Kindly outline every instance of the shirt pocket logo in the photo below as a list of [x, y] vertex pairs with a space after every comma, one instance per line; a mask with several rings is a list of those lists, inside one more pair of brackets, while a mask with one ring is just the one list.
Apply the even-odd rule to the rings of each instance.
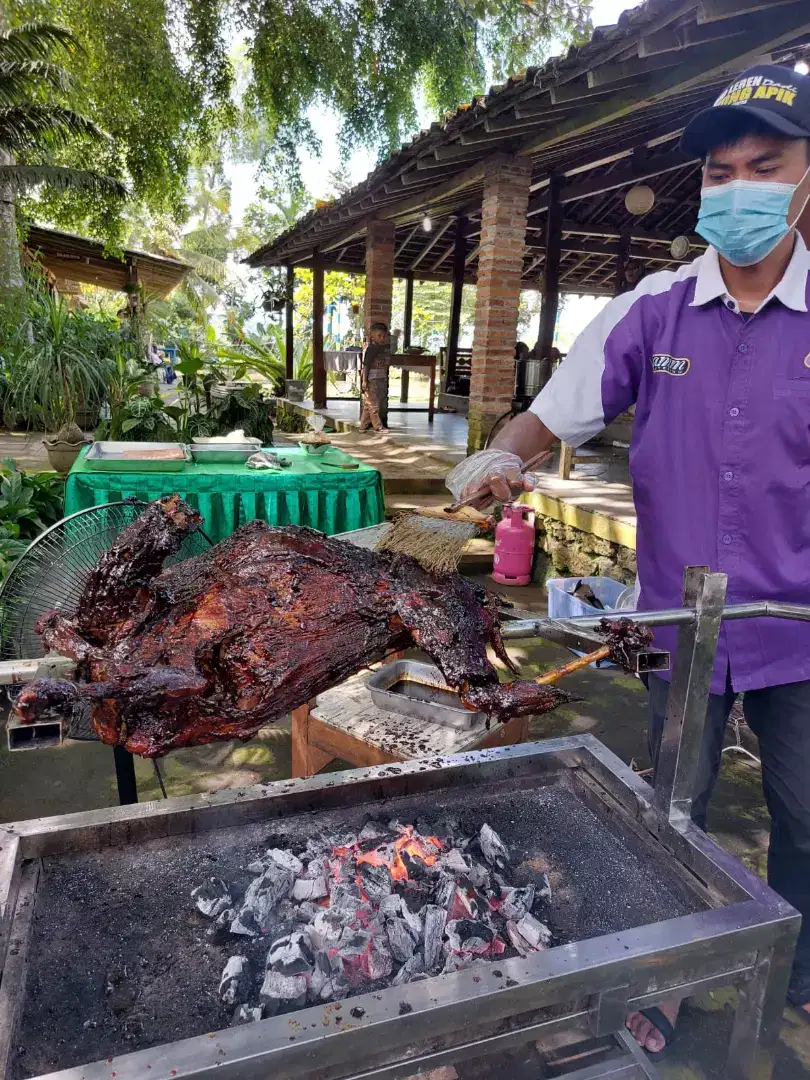
[[806, 368], [810, 368], [810, 353], [808, 353], [803, 362]]
[[652, 370], [657, 373], [663, 373], [675, 376], [684, 376], [689, 370], [691, 365], [689, 358], [678, 358], [668, 354], [656, 354], [651, 357]]

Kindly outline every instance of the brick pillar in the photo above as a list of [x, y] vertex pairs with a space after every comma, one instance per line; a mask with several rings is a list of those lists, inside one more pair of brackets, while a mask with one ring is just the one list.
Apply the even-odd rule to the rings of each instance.
[[378, 321], [385, 322], [389, 329], [391, 324], [394, 265], [394, 245], [395, 225], [393, 221], [385, 220], [376, 220], [369, 223], [366, 238], [366, 280], [364, 310], [364, 325], [367, 333], [371, 324]]
[[510, 409], [514, 388], [514, 359], [519, 308], [531, 170], [531, 162], [513, 157], [493, 165], [485, 177], [482, 210], [482, 227], [479, 253], [469, 413], [468, 452], [483, 448], [488, 433], [497, 418]]

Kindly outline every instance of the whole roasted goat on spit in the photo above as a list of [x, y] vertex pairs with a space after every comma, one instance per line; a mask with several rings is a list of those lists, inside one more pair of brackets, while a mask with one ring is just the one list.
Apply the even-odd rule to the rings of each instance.
[[119, 537], [92, 572], [74, 617], [50, 611], [36, 625], [46, 647], [77, 661], [77, 681], [35, 680], [17, 698], [17, 714], [29, 722], [52, 710], [70, 712], [79, 698], [90, 702], [94, 728], [102, 740], [147, 757], [163, 756], [170, 750], [219, 740], [252, 738], [260, 729], [391, 651], [417, 645], [437, 663], [449, 685], [459, 690], [463, 704], [501, 721], [517, 715], [546, 712], [571, 698], [562, 690], [525, 681], [501, 684], [487, 656], [487, 645], [514, 671], [501, 640], [496, 609], [483, 590], [456, 574], [433, 576], [408, 557], [368, 551], [302, 527], [272, 527], [255, 520], [203, 555], [163, 568], [163, 563], [201, 523], [199, 515], [175, 495], [150, 505]]

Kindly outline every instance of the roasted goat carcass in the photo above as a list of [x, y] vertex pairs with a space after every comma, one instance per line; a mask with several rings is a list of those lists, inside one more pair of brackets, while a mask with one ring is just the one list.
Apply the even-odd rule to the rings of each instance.
[[92, 572], [74, 617], [49, 612], [36, 625], [47, 648], [77, 660], [77, 682], [38, 680], [23, 688], [15, 707], [22, 720], [34, 720], [50, 710], [70, 711], [79, 697], [90, 701], [93, 724], [101, 739], [147, 757], [161, 756], [172, 749], [232, 738], [249, 739], [260, 729], [389, 652], [417, 645], [435, 661], [468, 708], [485, 711], [497, 720], [546, 711], [571, 698], [557, 688], [520, 681], [501, 684], [486, 652], [488, 644], [513, 671], [500, 637], [496, 610], [483, 590], [456, 574], [433, 576], [408, 557], [370, 552], [303, 527], [269, 527], [256, 520], [204, 554], [162, 569], [165, 559], [178, 551], [185, 537], [200, 526], [200, 516], [175, 495], [150, 505], [120, 536]]

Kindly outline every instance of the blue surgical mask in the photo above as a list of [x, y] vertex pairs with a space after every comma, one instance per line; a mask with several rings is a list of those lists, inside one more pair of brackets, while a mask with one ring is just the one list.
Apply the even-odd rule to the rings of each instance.
[[742, 267], [754, 265], [770, 254], [791, 230], [787, 218], [790, 202], [797, 185], [743, 180], [735, 180], [716, 187], [702, 188], [701, 203], [696, 231], [732, 265]]

